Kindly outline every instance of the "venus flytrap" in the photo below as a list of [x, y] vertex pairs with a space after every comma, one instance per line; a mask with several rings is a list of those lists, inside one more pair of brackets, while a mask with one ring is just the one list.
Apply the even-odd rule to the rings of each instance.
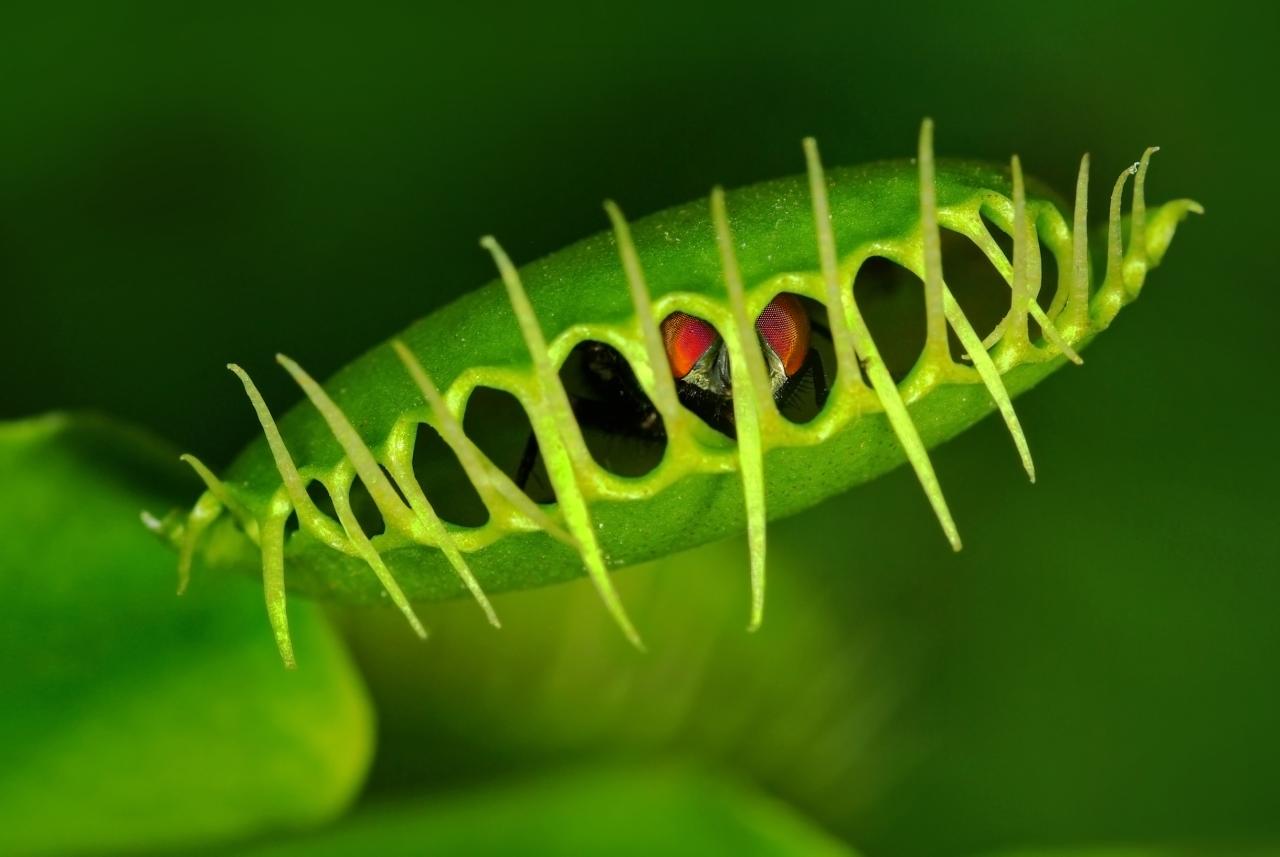
[[[765, 521], [794, 513], [909, 461], [950, 543], [957, 550], [961, 539], [926, 450], [998, 410], [1032, 481], [1035, 466], [1011, 399], [1069, 361], [1139, 293], [1147, 272], [1160, 262], [1182, 217], [1201, 208], [1187, 199], [1148, 209], [1143, 195], [1151, 149], [1118, 180], [1111, 198], [1105, 275], [1095, 286], [1090, 279], [1086, 224], [1089, 159], [1082, 162], [1071, 224], [1050, 197], [1027, 185], [1016, 157], [1010, 175], [992, 165], [934, 160], [932, 123], [925, 120], [916, 160], [824, 171], [814, 141], [804, 141], [809, 174], [725, 192], [628, 223], [616, 204], [605, 204], [612, 229], [517, 270], [492, 237], [482, 242], [495, 259], [501, 279], [437, 310], [345, 367], [321, 387], [292, 360], [279, 359], [309, 398], [276, 421], [244, 370], [234, 367], [265, 430], [220, 477], [187, 456], [208, 489], [188, 515], [172, 515], [152, 527], [179, 546], [183, 582], [195, 559], [208, 569], [256, 566], [266, 581], [268, 609], [285, 664], [292, 664], [283, 589], [316, 596], [395, 603], [422, 635], [412, 603], [470, 594], [496, 626], [486, 593], [558, 582], [587, 572], [625, 636], [642, 645], [607, 571], [746, 530], [751, 548], [749, 627], [764, 618]], [[582, 408], [561, 379], [576, 346], [602, 343], [620, 358], [597, 372], [614, 384], [633, 374], [648, 438], [664, 443], [657, 465], [638, 475], [602, 464], [583, 427], [612, 417]], [[761, 321], [780, 295], [798, 296], [825, 310], [835, 375], [811, 419], [790, 419], [777, 388], [779, 358]], [[882, 257], [920, 276], [925, 294], [925, 345], [911, 373], [895, 384], [854, 298], [853, 279], [871, 257]], [[733, 390], [728, 429], [683, 404], [688, 385], [673, 377], [666, 323], [675, 313], [710, 326], [725, 350], [725, 390]], [[942, 231], [971, 240], [1009, 287], [1009, 311], [985, 340], [969, 321], [946, 279]], [[503, 466], [465, 430], [473, 395], [480, 388], [502, 391], [520, 403], [532, 433], [521, 468]], [[424, 424], [438, 432], [489, 512], [485, 524], [464, 527], [449, 521], [447, 496], [432, 496], [415, 475], [441, 464], [416, 453], [415, 439]], [[1042, 244], [1062, 272], [1046, 309], [1040, 305]], [[535, 503], [527, 493], [531, 461], [540, 461], [556, 503]], [[1122, 246], [1121, 194], [1131, 173], [1135, 178], [1128, 246]], [[986, 222], [1013, 236], [1012, 259], [999, 248]], [[947, 328], [957, 334], [964, 360], [953, 359]], [[365, 524], [352, 500], [367, 496]], [[384, 530], [370, 536], [368, 520]]]

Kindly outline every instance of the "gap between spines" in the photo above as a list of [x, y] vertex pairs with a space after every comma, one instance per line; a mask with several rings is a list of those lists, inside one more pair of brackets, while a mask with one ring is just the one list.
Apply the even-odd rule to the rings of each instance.
[[465, 433], [460, 423], [449, 409], [442, 395], [418, 359], [400, 339], [392, 341], [392, 346], [429, 406], [436, 419], [437, 427], [442, 437], [456, 455], [464, 471], [491, 511], [495, 512], [505, 503], [530, 522], [564, 543], [577, 548], [573, 538], [529, 498], [508, 476], [487, 460]]

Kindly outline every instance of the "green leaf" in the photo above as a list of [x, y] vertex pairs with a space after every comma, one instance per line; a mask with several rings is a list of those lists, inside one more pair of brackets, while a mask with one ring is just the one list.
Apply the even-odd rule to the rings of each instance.
[[261, 831], [318, 823], [343, 810], [363, 780], [372, 748], [371, 714], [364, 689], [343, 649], [316, 609], [298, 603], [292, 615], [297, 646], [307, 654], [307, 668], [291, 674], [281, 670], [264, 624], [261, 589], [242, 580], [196, 580], [190, 597], [176, 598], [173, 553], [140, 525], [140, 510], [167, 507], [187, 490], [184, 472], [148, 438], [102, 420], [56, 415], [0, 426], [0, 679], [4, 686], [0, 717], [0, 854], [115, 853], [128, 849], [182, 846]]
[[604, 770], [563, 773], [474, 793], [384, 807], [361, 814], [331, 830], [235, 853], [249, 857], [342, 857], [353, 854], [375, 854], [387, 857], [430, 855], [467, 855], [473, 857], [520, 855], [610, 855], [614, 857], [730, 854], [746, 857], [801, 855], [805, 857], [853, 857], [853, 853], [779, 804], [737, 784], [690, 771], [672, 770]]

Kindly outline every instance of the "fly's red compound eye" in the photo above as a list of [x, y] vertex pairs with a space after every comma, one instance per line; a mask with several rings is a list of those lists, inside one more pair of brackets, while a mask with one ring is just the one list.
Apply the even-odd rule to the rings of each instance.
[[782, 362], [786, 376], [791, 377], [800, 369], [809, 351], [810, 337], [809, 316], [798, 296], [784, 293], [777, 296], [764, 309], [756, 321], [757, 331]]
[[673, 376], [677, 378], [684, 378], [718, 339], [718, 334], [710, 324], [693, 316], [680, 312], [675, 312], [666, 318], [661, 325], [665, 346]]

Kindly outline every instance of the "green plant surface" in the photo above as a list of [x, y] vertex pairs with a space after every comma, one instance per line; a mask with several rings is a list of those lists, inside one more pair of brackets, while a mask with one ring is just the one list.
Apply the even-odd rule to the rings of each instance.
[[[824, 174], [811, 147], [810, 174], [713, 195], [710, 219], [704, 203], [691, 203], [639, 220], [629, 232], [614, 209], [615, 233], [600, 234], [516, 271], [496, 242], [485, 238], [503, 277], [441, 309], [340, 371], [322, 389], [293, 360], [278, 358], [311, 399], [276, 422], [249, 376], [234, 365], [266, 432], [218, 479], [192, 458], [210, 490], [184, 524], [172, 516], [163, 530], [188, 555], [200, 548], [207, 567], [262, 568], [273, 626], [285, 662], [292, 665], [283, 588], [338, 599], [395, 602], [421, 637], [426, 634], [410, 603], [473, 594], [497, 624], [483, 592], [549, 584], [588, 572], [626, 635], [640, 643], [605, 574], [606, 569], [670, 553], [746, 528], [752, 544], [752, 627], [763, 615], [764, 517], [784, 517], [910, 460], [949, 541], [959, 550], [959, 537], [926, 452], [999, 407], [1033, 480], [1034, 469], [1009, 398], [1031, 387], [1081, 349], [1139, 294], [1148, 269], [1160, 263], [1179, 222], [1199, 205], [1184, 199], [1147, 211], [1142, 191], [1151, 150], [1115, 183], [1102, 274], [1091, 291], [1084, 207], [1075, 208], [1074, 232], [1051, 195], [1025, 190], [1016, 157], [1011, 177], [999, 168], [957, 162], [933, 166], [931, 122], [922, 131], [919, 163], [889, 162]], [[527, 411], [560, 502], [556, 514], [569, 538], [490, 490], [490, 523], [478, 528], [443, 527], [414, 474], [413, 444], [420, 424], [431, 424], [464, 455], [460, 425], [469, 395], [479, 386], [513, 393]], [[591, 338], [624, 353], [662, 413], [669, 441], [663, 463], [642, 478], [618, 477], [593, 464], [554, 370], [576, 344]], [[826, 302], [839, 365], [836, 390], [813, 424], [792, 425], [772, 409], [750, 335], [737, 336], [776, 294], [786, 291]], [[659, 320], [680, 309], [715, 323], [734, 354], [738, 448], [677, 407], [654, 331]], [[847, 286], [871, 255], [889, 259], [922, 277], [928, 310], [926, 344], [910, 374], [895, 386]], [[938, 225], [972, 240], [1011, 289], [1009, 313], [983, 344], [941, 277]], [[370, 541], [352, 511], [355, 478], [367, 488], [387, 530]], [[1034, 300], [1041, 285], [1041, 251], [1054, 254], [1061, 274], [1047, 315]], [[1121, 191], [1135, 172], [1132, 228], [1122, 243]], [[1013, 259], [1004, 257], [982, 217], [1013, 234]], [[324, 514], [304, 488], [313, 481], [323, 485], [338, 518]], [[477, 488], [505, 479], [489, 464], [468, 469]], [[947, 343], [947, 326], [955, 331], [974, 367], [955, 363]], [[1044, 341], [1030, 341], [1028, 317], [1038, 318]], [[300, 527], [285, 541], [285, 522], [295, 513]], [[1082, 167], [1079, 197], [1087, 197], [1087, 170]]]
[[199, 580], [185, 599], [174, 598], [171, 553], [138, 527], [139, 509], [180, 498], [191, 483], [172, 455], [145, 436], [99, 418], [54, 415], [0, 425], [0, 595], [5, 617], [0, 626], [0, 760], [0, 854], [105, 854], [207, 843], [266, 831], [304, 827], [330, 819], [345, 809], [361, 786], [372, 751], [372, 716], [362, 682], [317, 608], [299, 604], [292, 618], [297, 645], [316, 666], [304, 674], [282, 674], [275, 656], [264, 656], [260, 589], [233, 578]]
[[[823, 760], [848, 758], [817, 739], [842, 712], [817, 712], [803, 689], [864, 667], [872, 679], [852, 699], [914, 689], [866, 758], [871, 791], [826, 789], [832, 828], [872, 857], [930, 857], [1135, 850], [1234, 854], [1216, 843], [1280, 841], [1273, 772], [1280, 769], [1279, 623], [1280, 529], [1274, 525], [1280, 348], [1274, 243], [1280, 112], [1269, 109], [1280, 7], [1255, 4], [830, 4], [772, 9], [656, 1], [644, 4], [490, 6], [211, 6], [201, 10], [158, 3], [9, 4], [0, 31], [0, 102], [9, 132], [0, 136], [0, 419], [89, 406], [149, 427], [223, 472], [259, 427], [226, 363], [241, 362], [280, 414], [301, 396], [271, 357], [284, 351], [319, 379], [494, 275], [475, 237], [494, 232], [517, 262], [537, 259], [605, 226], [598, 203], [608, 193], [636, 216], [703, 195], [713, 180], [734, 187], [799, 171], [797, 139], [816, 134], [831, 165], [903, 156], [921, 115], [938, 119], [941, 150], [1001, 163], [1018, 151], [1030, 170], [1069, 196], [1081, 150], [1092, 152], [1092, 220], [1105, 213], [1110, 179], [1148, 143], [1162, 144], [1150, 177], [1153, 200], [1194, 193], [1211, 214], [1189, 225], [1143, 299], [1069, 368], [1016, 401], [1039, 471], [1028, 486], [999, 421], [986, 420], [931, 453], [965, 547], [951, 555], [909, 470], [902, 468], [769, 528], [769, 612], [758, 634], [745, 634], [748, 554], [741, 542], [613, 576], [650, 652], [629, 652], [585, 580], [493, 597], [501, 634], [467, 601], [420, 605], [433, 640], [420, 646], [394, 612], [371, 607], [352, 633], [377, 706], [380, 748], [367, 804], [449, 794], [545, 765], [617, 752], [647, 759], [662, 752], [735, 761], [724, 749], [786, 733], [800, 767], [777, 766], [767, 790], [790, 796], [813, 789]], [[155, 513], [196, 494], [191, 482], [145, 503]], [[548, 675], [540, 701], [500, 688]], [[75, 815], [61, 807], [47, 833], [60, 837]], [[197, 567], [190, 595], [208, 594], [212, 577]], [[322, 668], [300, 635], [300, 670]], [[171, 590], [172, 552], [153, 572]], [[81, 775], [108, 777], [90, 754]]]
[[234, 850], [241, 857], [340, 857], [362, 853], [401, 857], [468, 855], [472, 857], [612, 855], [635, 857], [727, 854], [758, 857], [855, 857], [854, 852], [792, 813], [787, 807], [735, 782], [685, 768], [615, 768], [549, 773], [439, 798], [370, 806], [333, 827], [303, 837]]

